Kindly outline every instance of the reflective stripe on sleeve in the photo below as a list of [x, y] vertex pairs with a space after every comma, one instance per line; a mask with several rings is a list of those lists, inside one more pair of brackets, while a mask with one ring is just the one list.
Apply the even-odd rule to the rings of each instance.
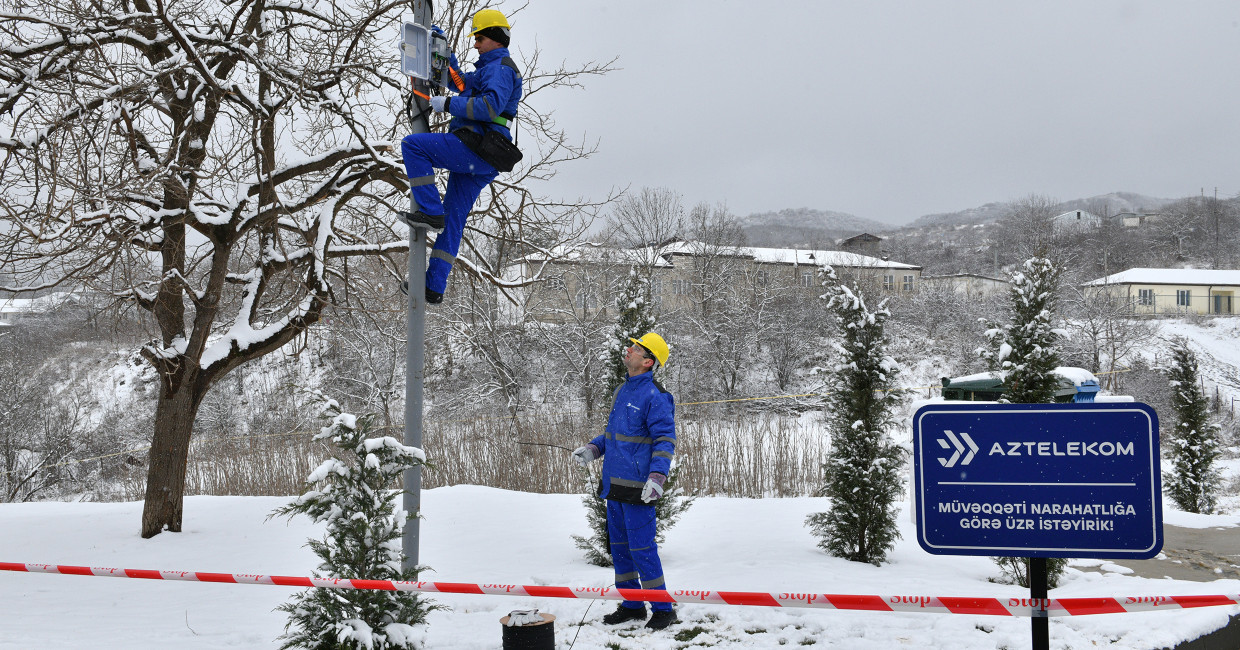
[[450, 264], [455, 264], [456, 257], [446, 252], [439, 249], [434, 249], [431, 254], [431, 258], [436, 258], [444, 261]]

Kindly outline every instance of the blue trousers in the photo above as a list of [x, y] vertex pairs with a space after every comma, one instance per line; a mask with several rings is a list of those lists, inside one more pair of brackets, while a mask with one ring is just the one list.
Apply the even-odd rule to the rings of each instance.
[[[656, 543], [656, 518], [654, 505], [637, 505], [608, 500], [606, 505], [611, 554], [615, 571], [615, 584], [618, 588], [667, 590]], [[672, 604], [667, 602], [651, 602], [651, 608], [655, 611], [672, 611]], [[623, 601], [620, 605], [633, 609], [645, 609], [644, 601]]]
[[[439, 133], [408, 134], [402, 141], [402, 151], [405, 168], [411, 184], [413, 198], [423, 213], [430, 215], [445, 215], [445, 230], [436, 238], [426, 273], [426, 285], [429, 290], [445, 293], [448, 276], [456, 259], [467, 217], [482, 190], [497, 177], [498, 172], [469, 149], [455, 135]], [[435, 168], [449, 170], [449, 176], [445, 194], [441, 202], [434, 174]]]

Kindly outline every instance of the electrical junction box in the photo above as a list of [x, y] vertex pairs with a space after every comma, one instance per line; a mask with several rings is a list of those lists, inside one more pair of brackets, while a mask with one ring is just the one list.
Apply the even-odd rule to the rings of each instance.
[[430, 29], [409, 21], [402, 24], [400, 49], [401, 57], [401, 70], [403, 74], [420, 80], [429, 81], [431, 77]]

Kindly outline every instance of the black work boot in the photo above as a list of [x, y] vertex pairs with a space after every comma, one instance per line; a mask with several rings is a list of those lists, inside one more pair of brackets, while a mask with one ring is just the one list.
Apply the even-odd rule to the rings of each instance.
[[657, 611], [653, 612], [645, 627], [652, 630], [661, 630], [666, 628], [675, 623], [679, 622], [673, 609], [666, 611]]
[[[440, 304], [443, 300], [444, 294], [432, 290], [428, 288], [425, 291], [425, 300], [427, 304]], [[408, 295], [409, 293], [408, 281], [401, 281], [400, 285], [400, 289], [403, 294]]]
[[614, 625], [633, 620], [645, 620], [647, 615], [645, 607], [638, 609], [627, 608], [621, 605], [612, 613], [604, 616], [602, 620], [604, 624], [610, 625]]
[[439, 232], [443, 230], [445, 226], [445, 222], [444, 215], [429, 215], [419, 210], [412, 212], [401, 211], [397, 213], [399, 220], [412, 227], [419, 227], [426, 228], [432, 231]]

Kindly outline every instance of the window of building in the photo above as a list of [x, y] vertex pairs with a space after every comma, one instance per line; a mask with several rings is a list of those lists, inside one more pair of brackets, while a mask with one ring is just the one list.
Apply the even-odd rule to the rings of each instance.
[[895, 282], [894, 275], [883, 275], [883, 290], [895, 290]]
[[590, 309], [597, 309], [598, 305], [598, 297], [594, 292], [584, 288], [578, 290], [575, 301], [577, 308], [585, 310]]
[[766, 270], [759, 269], [754, 271], [754, 282], [756, 287], [766, 287], [769, 282], [769, 272]]
[[1155, 299], [1153, 289], [1139, 289], [1139, 304], [1145, 306], [1150, 306], [1154, 305]]
[[800, 285], [803, 287], [808, 287], [812, 286], [813, 272], [809, 271], [805, 271], [801, 273], [800, 280]]
[[1191, 306], [1191, 290], [1177, 290], [1176, 293], [1177, 306], [1187, 307]]
[[902, 290], [908, 292], [913, 291], [914, 283], [914, 275], [904, 275], [903, 278]]
[[673, 281], [673, 291], [675, 295], [688, 295], [690, 292], [690, 284], [688, 280], [678, 279]]
[[564, 290], [564, 281], [562, 276], [553, 276], [546, 279], [546, 287], [550, 290]]

